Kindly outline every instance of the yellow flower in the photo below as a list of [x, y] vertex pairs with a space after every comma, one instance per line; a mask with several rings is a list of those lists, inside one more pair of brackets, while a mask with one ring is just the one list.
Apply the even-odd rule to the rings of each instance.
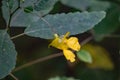
[[76, 51], [79, 51], [80, 49], [80, 45], [77, 38], [75, 37], [70, 37], [67, 41], [67, 43], [68, 47]]
[[69, 60], [71, 61], [69, 62], [74, 62], [75, 60], [75, 56], [73, 52], [69, 50], [63, 50], [63, 53], [66, 59]]
[[70, 50], [68, 49], [71, 49], [75, 51], [79, 51], [81, 46], [80, 45], [77, 38], [76, 37], [72, 37], [68, 38], [68, 37], [70, 33], [68, 31], [66, 34], [62, 36], [58, 36], [57, 34], [54, 34], [55, 38], [50, 44], [49, 46], [52, 46], [61, 50], [63, 50], [63, 53], [66, 59], [69, 60], [71, 61], [69, 62], [74, 62], [75, 61], [75, 57], [74, 53]]

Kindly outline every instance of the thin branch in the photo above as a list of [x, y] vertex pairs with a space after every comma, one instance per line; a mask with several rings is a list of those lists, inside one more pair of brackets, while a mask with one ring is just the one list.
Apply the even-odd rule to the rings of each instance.
[[16, 35], [10, 38], [13, 39], [14, 39], [22, 36], [26, 34], [25, 33], [21, 33], [21, 34]]
[[41, 58], [37, 59], [33, 61], [31, 61], [25, 64], [14, 69], [13, 72], [17, 71], [30, 66], [34, 64], [36, 64], [40, 62], [41, 62], [54, 58], [64, 55], [61, 53], [56, 53], [58, 54], [54, 54]]
[[[34, 65], [32, 64], [36, 64], [47, 60], [55, 58], [60, 56], [64, 56], [63, 55], [61, 51], [60, 53], [54, 54], [41, 58], [37, 59], [33, 61], [31, 61], [20, 66], [14, 69], [13, 72], [15, 72], [28, 67]], [[93, 37], [89, 36], [91, 37], [89, 37], [85, 40], [82, 42], [81, 41], [81, 45], [83, 45], [87, 43], [91, 40], [92, 40]]]
[[109, 38], [120, 38], [120, 35], [111, 34], [109, 35], [102, 35]]
[[15, 80], [20, 80], [18, 78], [11, 73], [9, 75]]
[[92, 37], [94, 36], [90, 36], [86, 39], [84, 40], [79, 44], [83, 45], [87, 43], [94, 38]]

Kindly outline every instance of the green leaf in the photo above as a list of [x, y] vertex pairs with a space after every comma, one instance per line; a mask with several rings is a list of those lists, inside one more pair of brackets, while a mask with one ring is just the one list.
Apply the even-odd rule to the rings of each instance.
[[[40, 17], [36, 16], [38, 15], [36, 14], [40, 12], [34, 12], [34, 11], [30, 13], [27, 13], [20, 9], [13, 15], [10, 26], [13, 27], [26, 27], [32, 23], [33, 22], [37, 21]], [[43, 12], [42, 16], [44, 14]]]
[[96, 27], [94, 29], [93, 33], [95, 37], [95, 40], [100, 41], [101, 40], [106, 36], [114, 32], [118, 29], [120, 25], [119, 18], [120, 10], [118, 6], [114, 5], [112, 5], [112, 7], [107, 11], [108, 15], [107, 13], [106, 18], [103, 19], [100, 24], [96, 25]]
[[10, 9], [14, 8], [13, 7], [14, 1], [12, 0], [8, 0], [7, 2]]
[[47, 10], [51, 8], [52, 9], [54, 5], [58, 0], [41, 0], [35, 4], [34, 7], [34, 8], [36, 11]]
[[[41, 15], [42, 16], [46, 15], [47, 14], [52, 10], [53, 6], [50, 7], [43, 10], [38, 11], [33, 11], [33, 10], [34, 7], [30, 6], [34, 4], [35, 0], [25, 0], [23, 4], [23, 1], [21, 4], [22, 8], [21, 8], [15, 12], [13, 16], [12, 17], [11, 23], [10, 26], [13, 27], [26, 27], [32, 23], [33, 22], [39, 19], [39, 17], [34, 13], [37, 13]], [[2, 2], [3, 6], [2, 4], [2, 10], [3, 16], [6, 22], [8, 23], [9, 17], [10, 19], [9, 7], [7, 6], [7, 2], [4, 0]], [[13, 6], [13, 8], [11, 10], [12, 12], [17, 8], [18, 4], [17, 0], [15, 0]], [[24, 11], [30, 12], [28, 11], [32, 12], [32, 11], [34, 12], [30, 14], [29, 14], [25, 12]], [[24, 8], [26, 9], [23, 9]]]
[[92, 63], [92, 58], [89, 52], [85, 50], [81, 50], [76, 53], [79, 59], [85, 62]]
[[24, 1], [21, 0], [21, 6], [24, 7], [32, 6], [34, 3], [35, 2], [37, 1], [35, 0], [22, 0]]
[[[32, 25], [30, 25], [26, 28], [25, 33], [26, 34], [30, 36], [43, 38], [47, 39], [51, 39], [55, 37], [52, 35], [54, 35], [52, 30], [50, 29], [52, 28], [57, 34], [62, 35], [66, 33], [66, 32], [70, 32], [71, 35], [73, 35], [85, 32], [91, 29], [97, 24], [104, 18], [106, 13], [103, 11], [99, 11], [101, 12], [85, 12], [79, 13], [81, 12], [71, 13], [65, 14], [65, 13], [53, 15], [48, 15], [44, 17], [44, 18], [48, 23], [46, 23], [46, 22], [40, 19], [37, 21], [30, 24]], [[48, 24], [49, 22], [49, 26], [48, 25]], [[51, 28], [50, 27], [51, 25]]]
[[[92, 2], [90, 6], [89, 7], [90, 11], [98, 11], [105, 10], [109, 9], [111, 5], [110, 2], [106, 1], [93, 0], [93, 1], [90, 2]], [[90, 1], [90, 0], [89, 0], [89, 1]]]
[[93, 10], [99, 11], [104, 10], [105, 10], [110, 7], [110, 3], [106, 1], [90, 0], [60, 0], [63, 4], [77, 9], [80, 10], [84, 11], [88, 9]]
[[10, 26], [13, 27], [25, 27], [32, 23], [33, 22], [39, 19], [40, 18], [36, 17], [36, 15], [31, 13], [27, 13], [20, 9], [13, 15]]
[[24, 10], [26, 13], [34, 12], [33, 11], [33, 7], [31, 6], [27, 6], [29, 7], [25, 7]]
[[9, 36], [5, 30], [0, 30], [0, 79], [4, 78], [6, 76], [14, 69], [16, 62], [16, 57], [17, 53], [15, 49], [14, 45]]
[[61, 77], [57, 76], [57, 77], [50, 78], [47, 80], [78, 80], [71, 77]]
[[[17, 0], [2, 0], [2, 13], [5, 20], [7, 24], [8, 23], [8, 20], [10, 16], [10, 12], [13, 12], [17, 8], [18, 5], [17, 5], [18, 2], [17, 2]], [[11, 11], [9, 12], [9, 11]]]
[[[30, 13], [27, 13], [20, 9], [13, 15], [10, 26], [13, 27], [26, 27], [32, 23], [33, 22], [37, 21], [39, 18], [35, 13], [39, 13], [40, 12], [35, 12], [34, 14], [34, 11]], [[43, 17], [44, 13], [43, 13], [41, 13]], [[47, 13], [45, 13], [45, 14], [46, 14]]]

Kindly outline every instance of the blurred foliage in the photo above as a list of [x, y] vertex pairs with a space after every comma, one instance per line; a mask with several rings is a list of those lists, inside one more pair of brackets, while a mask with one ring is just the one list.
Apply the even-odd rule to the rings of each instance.
[[104, 37], [109, 36], [109, 34], [114, 32], [118, 29], [120, 28], [120, 23], [119, 19], [120, 13], [120, 8], [116, 5], [111, 5], [111, 9], [110, 7], [107, 11], [107, 16], [106, 17], [100, 24], [96, 25], [96, 26], [93, 31], [93, 33], [95, 37], [96, 40], [99, 41], [103, 39]]
[[119, 80], [118, 77], [119, 76], [116, 74], [119, 74], [114, 71], [108, 71], [100, 69], [91, 69], [84, 67], [86, 66], [80, 67], [82, 65], [77, 65], [77, 67], [74, 74], [76, 75], [74, 76], [78, 79], [85, 80]]
[[93, 68], [99, 68], [107, 70], [106, 69], [110, 70], [108, 69], [112, 70], [114, 67], [114, 65], [111, 60], [109, 54], [103, 47], [96, 45], [87, 44], [82, 47], [82, 48], [88, 51], [89, 51], [90, 55], [91, 54], [93, 61], [91, 64], [87, 64], [88, 67]]
[[110, 7], [110, 3], [106, 1], [92, 0], [71, 0], [73, 1], [65, 0], [60, 0], [63, 4], [77, 9], [80, 10], [85, 11], [89, 9], [92, 10], [98, 11], [105, 10]]

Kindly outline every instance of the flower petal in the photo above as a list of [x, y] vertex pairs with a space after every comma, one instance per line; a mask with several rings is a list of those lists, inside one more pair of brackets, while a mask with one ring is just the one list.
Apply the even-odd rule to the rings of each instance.
[[79, 51], [81, 46], [80, 45], [77, 38], [75, 37], [70, 37], [67, 41], [67, 43], [68, 47], [76, 51]]
[[64, 36], [64, 38], [67, 38], [69, 36], [70, 32], [67, 32]]
[[58, 37], [56, 37], [49, 45], [49, 46], [53, 46], [54, 47], [62, 50], [67, 49], [68, 49], [68, 47], [65, 42], [67, 40], [65, 39], [61, 39]]
[[75, 56], [73, 52], [69, 50], [63, 50], [63, 53], [66, 59], [69, 60], [71, 61], [69, 62], [74, 62], [75, 60]]

